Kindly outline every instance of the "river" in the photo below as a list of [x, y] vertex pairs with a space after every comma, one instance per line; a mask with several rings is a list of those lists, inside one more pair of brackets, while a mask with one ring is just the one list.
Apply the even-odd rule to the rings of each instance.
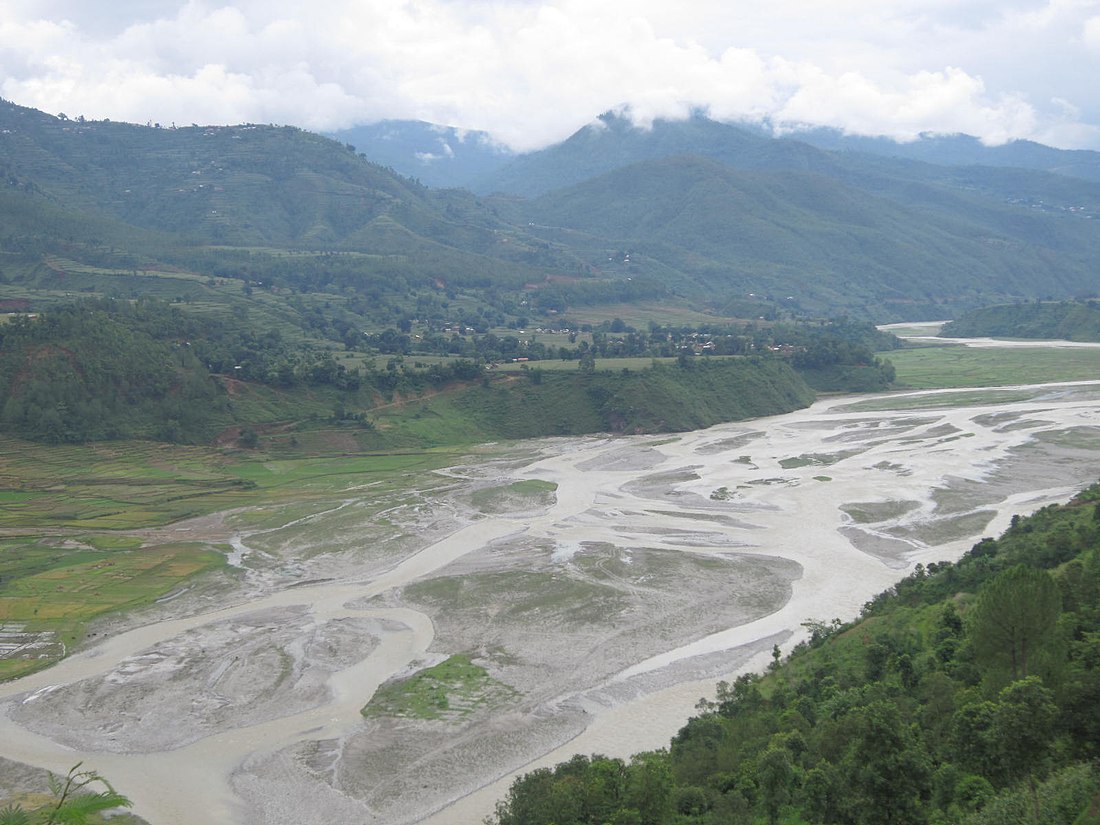
[[[558, 485], [552, 500], [537, 505], [498, 502], [457, 523], [449, 534], [365, 577], [348, 569], [334, 580], [279, 588], [210, 610], [172, 604], [177, 616], [153, 621], [78, 652], [50, 669], [0, 686], [0, 756], [64, 774], [79, 759], [109, 777], [152, 825], [280, 822], [479, 823], [516, 773], [581, 751], [623, 756], [665, 744], [716, 681], [765, 664], [775, 643], [787, 650], [805, 635], [805, 621], [853, 617], [863, 603], [920, 563], [956, 558], [980, 537], [1002, 532], [1012, 515], [1064, 500], [1096, 477], [1100, 384], [1079, 382], [976, 391], [966, 400], [958, 390], [823, 399], [803, 411], [666, 437], [555, 439], [530, 444], [498, 479], [479, 479], [478, 484], [538, 480]], [[473, 650], [508, 692], [482, 707], [434, 721], [366, 719], [358, 712], [381, 683], [456, 653]], [[259, 663], [247, 671], [239, 656], [271, 648], [291, 663], [277, 679]], [[309, 691], [304, 686], [319, 661], [324, 678]], [[271, 683], [270, 691], [248, 691], [248, 685]]]

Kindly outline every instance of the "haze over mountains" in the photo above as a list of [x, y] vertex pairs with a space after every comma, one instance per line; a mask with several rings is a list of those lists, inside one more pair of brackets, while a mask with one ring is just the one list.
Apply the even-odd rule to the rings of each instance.
[[[172, 128], [62, 119], [4, 102], [0, 107], [0, 162], [8, 187], [0, 200], [5, 229], [0, 241], [8, 254], [32, 255], [61, 250], [70, 258], [103, 260], [126, 253], [185, 266], [259, 249], [374, 255], [342, 282], [344, 288], [386, 290], [399, 267], [403, 289], [449, 288], [453, 293], [512, 294], [533, 311], [567, 311], [571, 306], [664, 297], [727, 313], [755, 315], [764, 305], [810, 314], [850, 313], [880, 321], [947, 316], [976, 305], [1039, 297], [1060, 298], [1095, 292], [1095, 261], [1100, 250], [1098, 152], [1065, 152], [1029, 144], [987, 148], [965, 138], [936, 138], [906, 146], [818, 132], [784, 139], [699, 116], [642, 129], [611, 113], [559, 144], [535, 153], [511, 157], [481, 134], [464, 134], [423, 124], [385, 124], [352, 140], [333, 141], [295, 128], [257, 125]], [[429, 189], [387, 167], [428, 182], [463, 183], [472, 191]]]

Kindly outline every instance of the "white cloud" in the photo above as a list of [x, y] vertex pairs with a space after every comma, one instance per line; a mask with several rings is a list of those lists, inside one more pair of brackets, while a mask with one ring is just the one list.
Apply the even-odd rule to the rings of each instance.
[[1083, 25], [1082, 35], [1084, 43], [1092, 50], [1100, 51], [1100, 15], [1089, 18]]
[[911, 136], [923, 131], [974, 133], [993, 143], [1020, 136], [1099, 147], [1100, 104], [1093, 79], [1100, 74], [1100, 0], [771, 0], [766, 4], [717, 0], [512, 0], [316, 0], [307, 6], [290, 0], [169, 0], [117, 2], [98, 16], [77, 0], [8, 0], [0, 37], [0, 95], [53, 112], [145, 122], [278, 122], [328, 130], [384, 118], [413, 118], [488, 131], [516, 148], [532, 148], [564, 137], [602, 111], [625, 104], [641, 123], [706, 107], [713, 116], [833, 125], [854, 132]]

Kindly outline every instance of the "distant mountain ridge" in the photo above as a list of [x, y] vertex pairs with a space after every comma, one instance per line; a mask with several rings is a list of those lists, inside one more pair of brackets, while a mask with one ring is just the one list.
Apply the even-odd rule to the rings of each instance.
[[562, 142], [534, 152], [514, 153], [483, 131], [470, 131], [418, 121], [387, 120], [330, 133], [331, 138], [352, 144], [370, 159], [434, 187], [464, 187], [483, 194], [494, 192], [534, 196], [638, 161], [691, 153], [715, 158], [738, 168], [784, 168], [809, 170], [838, 163], [847, 155], [876, 156], [949, 167], [975, 166], [1026, 169], [1100, 182], [1100, 151], [1062, 150], [1026, 140], [1015, 140], [999, 145], [987, 145], [974, 136], [926, 134], [913, 141], [847, 134], [837, 129], [821, 127], [784, 131], [778, 138], [766, 124], [715, 121], [700, 112], [680, 120], [657, 119], [648, 127], [637, 126], [623, 112], [606, 112]]
[[[201, 273], [352, 296], [372, 318], [417, 317], [418, 306], [462, 299], [470, 312], [521, 316], [565, 313], [578, 306], [659, 300], [751, 318], [785, 310], [816, 315], [845, 313], [880, 321], [951, 316], [984, 303], [1095, 294], [1100, 247], [1100, 182], [1035, 169], [937, 164], [864, 152], [828, 150], [697, 115], [682, 121], [658, 121], [646, 130], [612, 113], [552, 148], [511, 159], [479, 182], [482, 197], [462, 189], [431, 189], [355, 147], [289, 126], [257, 125], [169, 128], [55, 117], [0, 100], [0, 252], [22, 255], [20, 266], [45, 285], [51, 268], [39, 266], [45, 253], [135, 271], [139, 259], [165, 262]], [[403, 134], [456, 142], [460, 133], [412, 123]], [[465, 136], [461, 145], [495, 164], [502, 158], [480, 135]]]
[[948, 135], [926, 134], [913, 141], [900, 142], [890, 138], [847, 135], [835, 129], [819, 128], [788, 133], [788, 137], [822, 149], [845, 152], [855, 152], [916, 160], [947, 166], [983, 166], [1030, 169], [1100, 182], [1100, 152], [1088, 150], [1062, 150], [1027, 140], [1016, 140], [998, 145], [986, 145], [973, 136], [962, 134]]
[[490, 176], [516, 156], [514, 152], [493, 139], [489, 133], [482, 131], [470, 131], [413, 120], [387, 120], [328, 133], [333, 139], [353, 146], [371, 161], [392, 168], [400, 174], [418, 180], [428, 186], [443, 188], [469, 187], [478, 179]]
[[803, 171], [821, 171], [833, 167], [833, 161], [827, 153], [800, 142], [773, 138], [756, 131], [712, 120], [701, 115], [681, 120], [657, 120], [648, 128], [641, 128], [620, 114], [604, 113], [593, 123], [580, 129], [565, 141], [542, 150], [518, 156], [492, 174], [474, 181], [472, 188], [479, 193], [499, 192], [530, 197], [579, 182], [633, 163], [680, 155], [696, 155], [712, 158], [739, 169], [795, 169]]
[[[1063, 295], [1096, 288], [1092, 264], [1100, 250], [1100, 236], [1091, 220], [1071, 213], [1047, 214], [958, 186], [870, 175], [861, 187], [843, 168], [836, 173], [736, 169], [709, 158], [687, 155], [639, 162], [519, 204], [516, 213], [549, 240], [574, 232], [595, 238], [613, 238], [636, 259], [652, 258], [690, 278], [697, 290], [714, 294], [730, 279], [745, 285], [743, 293], [768, 294], [784, 306], [811, 312], [822, 306], [845, 306], [862, 316], [874, 304], [897, 314], [934, 315], [945, 296], [965, 294], [976, 305], [997, 294], [1021, 294], [1030, 290]], [[1096, 198], [1100, 198], [1100, 186], [1080, 182]]]

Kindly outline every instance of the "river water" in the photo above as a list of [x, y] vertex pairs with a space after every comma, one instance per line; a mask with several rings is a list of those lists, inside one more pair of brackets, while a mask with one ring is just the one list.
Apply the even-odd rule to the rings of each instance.
[[[976, 391], [966, 400], [955, 390], [824, 399], [806, 410], [669, 437], [558, 439], [539, 443], [509, 477], [556, 483], [555, 502], [537, 512], [487, 512], [377, 574], [274, 590], [242, 602], [141, 626], [81, 651], [46, 671], [0, 686], [0, 756], [63, 773], [79, 759], [109, 777], [152, 825], [210, 822], [328, 822], [338, 815], [374, 822], [480, 823], [516, 772], [588, 751], [623, 756], [665, 744], [716, 680], [765, 665], [773, 642], [788, 648], [805, 635], [803, 621], [853, 617], [863, 603], [920, 563], [956, 558], [982, 536], [1002, 532], [1012, 515], [1066, 499], [1096, 476], [1100, 426], [1100, 384], [1080, 382]], [[510, 570], [530, 556], [532, 568], [552, 578], [582, 569], [585, 556], [614, 547], [617, 590], [636, 600], [616, 616], [615, 639], [601, 640], [567, 622], [549, 627], [594, 645], [599, 660], [558, 675], [523, 633], [493, 625], [494, 640], [529, 650], [511, 650], [544, 677], [525, 712], [544, 718], [559, 713], [583, 721], [554, 735], [533, 731], [526, 748], [485, 755], [475, 771], [451, 744], [427, 750], [435, 773], [452, 764], [460, 778], [423, 792], [376, 799], [356, 782], [305, 770], [296, 755], [307, 743], [336, 742], [336, 752], [376, 732], [358, 711], [380, 683], [475, 639], [483, 627], [421, 604], [394, 600], [415, 583]], [[262, 611], [301, 610], [313, 629], [355, 619], [371, 632], [369, 652], [333, 667], [321, 698], [304, 708], [181, 738], [170, 746], [130, 733], [86, 692], [142, 679], [142, 663], [185, 638], [197, 638]], [[775, 590], [763, 607], [755, 594], [732, 587], [730, 598], [754, 602], [743, 618], [720, 628], [685, 617], [674, 582], [654, 582], [652, 571], [631, 575], [648, 558], [741, 563]], [[661, 642], [645, 624], [645, 605], [655, 592], [679, 624]], [[499, 735], [501, 720], [477, 719], [452, 726], [455, 739]], [[188, 709], [157, 707], [162, 729], [187, 728]], [[412, 739], [440, 735], [424, 724], [397, 732]], [[357, 764], [341, 755], [344, 774]], [[631, 621], [646, 639], [631, 637]], [[288, 765], [284, 777], [272, 765]]]

